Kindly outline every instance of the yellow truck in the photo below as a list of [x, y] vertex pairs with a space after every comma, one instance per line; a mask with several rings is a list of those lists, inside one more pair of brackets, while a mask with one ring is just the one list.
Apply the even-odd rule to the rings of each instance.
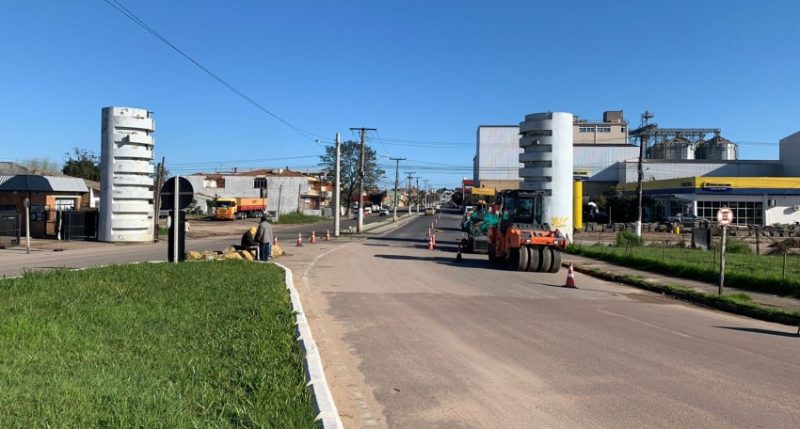
[[214, 220], [232, 220], [253, 217], [261, 217], [262, 213], [266, 210], [267, 202], [267, 198], [256, 198], [237, 197], [233, 198], [219, 198], [215, 200], [214, 207]]

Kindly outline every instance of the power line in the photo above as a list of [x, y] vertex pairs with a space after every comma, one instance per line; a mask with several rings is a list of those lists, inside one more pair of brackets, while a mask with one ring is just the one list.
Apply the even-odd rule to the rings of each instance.
[[126, 7], [118, 0], [103, 0], [110, 6], [128, 18], [156, 38], [171, 48], [215, 80], [240, 97], [263, 112], [284, 124], [302, 136], [321, 146], [313, 137], [322, 137], [293, 124], [274, 113], [235, 87], [187, 54], [147, 24]]

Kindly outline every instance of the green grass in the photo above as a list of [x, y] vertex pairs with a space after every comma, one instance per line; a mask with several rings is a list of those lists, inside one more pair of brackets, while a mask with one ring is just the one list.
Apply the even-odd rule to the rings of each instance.
[[800, 311], [795, 311], [763, 305], [756, 302], [749, 295], [741, 293], [720, 296], [715, 293], [711, 293], [700, 291], [681, 285], [667, 285], [654, 283], [639, 276], [614, 274], [597, 268], [581, 268], [581, 271], [596, 277], [632, 285], [658, 293], [664, 293], [676, 298], [697, 303], [706, 306], [767, 321], [792, 325], [800, 324]]
[[149, 427], [191, 428], [198, 427], [266, 427], [283, 428], [314, 427], [315, 417], [309, 390], [305, 386], [301, 352], [294, 336], [294, 318], [283, 278], [283, 271], [272, 265], [231, 261], [172, 264], [142, 264], [85, 270], [27, 274], [20, 279], [0, 279], [0, 427], [90, 427], [94, 428]]
[[315, 223], [325, 221], [329, 219], [321, 216], [306, 215], [301, 213], [296, 213], [282, 214], [279, 217], [279, 221], [274, 224], [304, 224]]
[[[632, 255], [625, 255], [626, 248], [595, 245], [589, 246], [569, 246], [568, 252], [589, 257], [600, 259], [630, 267], [685, 278], [717, 283], [719, 279], [719, 261], [714, 262], [713, 252], [694, 249], [677, 248], [637, 247], [632, 250]], [[790, 257], [787, 264], [786, 279], [782, 277], [783, 257], [746, 254], [726, 254], [726, 285], [752, 291], [800, 297], [800, 264], [796, 257]]]

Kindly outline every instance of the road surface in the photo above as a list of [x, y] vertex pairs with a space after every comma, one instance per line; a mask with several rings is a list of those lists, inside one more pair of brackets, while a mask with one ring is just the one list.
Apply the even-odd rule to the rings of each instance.
[[546, 274], [504, 271], [490, 265], [484, 256], [466, 255], [461, 263], [454, 262], [454, 244], [459, 235], [456, 216], [446, 214], [439, 223], [438, 250], [425, 249], [424, 235], [432, 217], [423, 217], [384, 237], [348, 244], [295, 268], [295, 278], [325, 365], [336, 403], [346, 427], [436, 428], [504, 427], [661, 428], [800, 428], [800, 340], [791, 328], [699, 308], [653, 294], [576, 274], [579, 290], [562, 288], [566, 273]]

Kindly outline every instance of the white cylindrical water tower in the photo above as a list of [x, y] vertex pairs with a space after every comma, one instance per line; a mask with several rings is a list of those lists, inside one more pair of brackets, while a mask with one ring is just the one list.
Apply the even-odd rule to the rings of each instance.
[[520, 176], [523, 180], [520, 187], [525, 190], [542, 191], [544, 195], [543, 221], [553, 230], [558, 229], [572, 239], [573, 223], [573, 119], [572, 113], [556, 112], [526, 114], [525, 121], [520, 123], [520, 146], [525, 151], [518, 157], [524, 167], [520, 169]]
[[153, 135], [155, 124], [150, 112], [144, 109], [121, 107], [106, 107], [102, 109], [101, 154], [101, 201], [98, 225], [98, 240], [108, 242], [144, 242], [153, 240], [153, 171], [154, 142]]

